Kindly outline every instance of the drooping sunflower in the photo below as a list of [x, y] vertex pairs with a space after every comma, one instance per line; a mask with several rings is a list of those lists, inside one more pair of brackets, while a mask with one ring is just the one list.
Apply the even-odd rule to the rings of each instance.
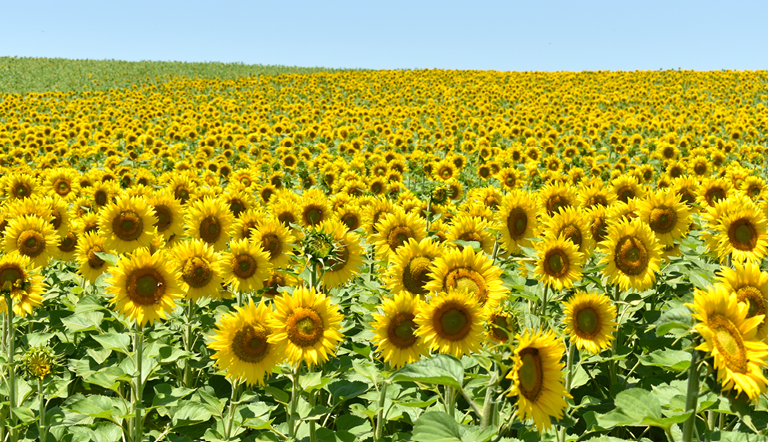
[[288, 228], [273, 217], [268, 219], [262, 219], [251, 232], [250, 240], [260, 245], [269, 254], [270, 262], [275, 268], [287, 266], [293, 260], [292, 249], [296, 241]]
[[512, 254], [520, 254], [520, 246], [527, 247], [531, 247], [531, 243], [530, 239], [535, 237], [538, 223], [539, 211], [534, 198], [530, 193], [522, 191], [516, 191], [505, 196], [502, 201], [496, 220], [500, 227], [501, 238], [507, 251]]
[[506, 309], [501, 305], [488, 313], [486, 320], [487, 333], [486, 335], [489, 341], [503, 344], [510, 343], [512, 339], [517, 333], [520, 323], [520, 318], [513, 311]]
[[275, 345], [268, 341], [273, 333], [268, 321], [273, 311], [264, 303], [254, 304], [252, 300], [243, 307], [235, 306], [236, 312], [224, 314], [217, 323], [216, 332], [212, 341], [206, 346], [215, 352], [211, 357], [219, 368], [227, 372], [226, 376], [231, 379], [251, 385], [264, 385], [264, 377], [270, 375], [273, 368], [283, 360], [284, 356]]
[[[758, 315], [766, 315], [768, 312], [768, 272], [761, 271], [759, 264], [752, 262], [748, 262], [744, 264], [733, 262], [733, 268], [723, 266], [720, 270], [719, 280], [726, 288], [729, 293], [735, 293], [737, 297], [737, 301], [747, 305], [747, 319], [751, 318]], [[758, 327], [758, 337], [763, 340], [768, 336], [768, 317], [765, 317]]]
[[115, 202], [109, 204], [99, 212], [98, 220], [99, 234], [105, 238], [106, 247], [122, 254], [131, 252], [141, 247], [148, 247], [155, 230], [154, 225], [158, 222], [154, 211], [144, 198], [136, 197], [118, 197]]
[[567, 405], [565, 398], [570, 397], [564, 386], [562, 371], [565, 364], [560, 362], [566, 350], [563, 344], [550, 329], [545, 333], [527, 330], [522, 336], [518, 335], [519, 342], [514, 354], [514, 367], [505, 377], [512, 380], [513, 389], [508, 396], [518, 396], [517, 405], [523, 419], [532, 419], [540, 435], [551, 427], [550, 418], [562, 419]]
[[479, 304], [476, 297], [465, 289], [458, 289], [447, 293], [442, 292], [430, 298], [428, 303], [422, 303], [419, 307], [414, 321], [419, 326], [416, 330], [416, 335], [423, 337], [425, 344], [440, 353], [450, 354], [458, 358], [480, 349], [483, 333], [483, 306]]
[[446, 235], [447, 241], [474, 241], [479, 243], [481, 249], [487, 254], [491, 254], [493, 249], [495, 240], [493, 235], [489, 231], [490, 225], [484, 218], [465, 215], [458, 215], [451, 220], [451, 225]]
[[[728, 210], [719, 224], [714, 238], [718, 246], [716, 251], [722, 262], [730, 254], [735, 262], [760, 262], [766, 254], [768, 246], [768, 223], [758, 207], [752, 203], [747, 198], [743, 198], [740, 207], [732, 207]], [[728, 201], [738, 201], [738, 199]]]
[[113, 296], [110, 302], [115, 305], [115, 309], [126, 316], [130, 322], [135, 320], [141, 328], [147, 323], [152, 324], [157, 320], [166, 318], [166, 314], [176, 308], [176, 300], [184, 297], [178, 282], [179, 274], [168, 266], [169, 257], [162, 251], [150, 255], [148, 248], [139, 248], [131, 254], [119, 260], [116, 267], [110, 267], [109, 271], [112, 275], [107, 281], [108, 285], [107, 292]]
[[286, 287], [294, 287], [298, 285], [298, 280], [284, 269], [275, 269], [273, 268], [270, 273], [269, 277], [264, 281], [263, 285], [265, 290], [262, 292], [262, 296], [271, 299], [280, 294], [278, 289]]
[[643, 222], [647, 223], [658, 239], [662, 246], [672, 246], [676, 240], [681, 239], [688, 231], [690, 224], [690, 211], [686, 205], [680, 200], [680, 196], [672, 190], [668, 189], [660, 191], [649, 193], [646, 198], [638, 202], [638, 216]]
[[622, 290], [634, 289], [640, 292], [651, 287], [656, 279], [655, 272], [659, 271], [660, 254], [661, 248], [649, 226], [638, 219], [631, 220], [624, 220], [608, 225], [608, 238], [600, 244], [606, 256], [600, 261], [607, 264], [604, 271], [613, 285], [617, 283]]
[[609, 347], [611, 341], [615, 339], [614, 334], [618, 328], [615, 320], [617, 312], [609, 297], [603, 294], [579, 291], [565, 303], [563, 308], [565, 331], [574, 345], [580, 350], [585, 349], [594, 355]]
[[183, 208], [180, 201], [173, 196], [173, 194], [167, 191], [162, 192], [158, 191], [148, 198], [148, 203], [154, 210], [158, 222], [154, 225], [159, 233], [163, 235], [167, 241], [180, 238], [184, 231]]
[[587, 224], [587, 217], [585, 211], [576, 207], [561, 208], [546, 222], [546, 226], [544, 230], [546, 234], [554, 237], [561, 236], [569, 240], [578, 247], [579, 252], [588, 255], [593, 249], [595, 244]]
[[494, 309], [509, 291], [503, 284], [501, 278], [501, 269], [493, 264], [492, 260], [484, 252], [477, 253], [472, 249], [467, 247], [462, 250], [451, 250], [435, 260], [428, 275], [429, 281], [425, 287], [428, 291], [448, 293], [455, 291], [465, 291], [473, 295], [480, 306], [489, 309]]
[[442, 247], [429, 238], [418, 241], [411, 238], [403, 247], [399, 248], [395, 255], [391, 260], [386, 272], [385, 284], [392, 293], [406, 292], [423, 297], [430, 292], [425, 288], [429, 280], [430, 267], [438, 256], [442, 255], [443, 251]]
[[[11, 287], [11, 295], [14, 315], [22, 316], [31, 315], [34, 308], [42, 305], [45, 284], [39, 271], [39, 267], [35, 266], [29, 257], [16, 253], [8, 253], [0, 257], [0, 287], [3, 287], [6, 283], [10, 283]], [[0, 295], [0, 313], [6, 312], [7, 307], [5, 300]]]
[[6, 228], [3, 240], [3, 250], [7, 253], [17, 252], [22, 255], [27, 256], [35, 267], [43, 267], [47, 265], [49, 258], [58, 256], [58, 250], [59, 238], [50, 223], [46, 222], [43, 218], [35, 215], [26, 215], [11, 220]]
[[224, 201], [218, 198], [205, 198], [202, 200], [194, 201], [189, 203], [185, 217], [185, 228], [188, 236], [194, 239], [201, 239], [207, 243], [212, 245], [216, 251], [221, 251], [225, 249], [227, 243], [231, 237], [230, 233], [233, 221], [233, 217]]
[[748, 396], [752, 402], [757, 402], [768, 386], [768, 382], [762, 372], [768, 364], [768, 345], [757, 338], [758, 328], [763, 319], [762, 314], [747, 319], [748, 305], [738, 302], [736, 293], [730, 293], [724, 284], [717, 284], [707, 291], [695, 290], [693, 304], [686, 304], [693, 312], [693, 317], [699, 321], [694, 327], [705, 340], [696, 349], [706, 352], [714, 358], [714, 363], [717, 373], [717, 380], [721, 383], [723, 391], [735, 390]]
[[345, 225], [334, 219], [329, 219], [321, 224], [319, 231], [324, 232], [330, 236], [335, 244], [335, 249], [333, 254], [325, 263], [325, 271], [321, 278], [322, 283], [329, 288], [334, 288], [343, 285], [359, 272], [360, 267], [364, 261], [364, 251], [360, 243], [360, 237], [356, 233], [348, 231]]
[[199, 239], [177, 243], [172, 252], [176, 260], [176, 269], [180, 275], [179, 284], [187, 299], [195, 301], [203, 297], [216, 298], [221, 285], [224, 280], [221, 265], [222, 260], [220, 254], [214, 251], [212, 246]]
[[419, 242], [426, 237], [426, 220], [414, 213], [408, 213], [398, 210], [393, 213], [387, 214], [376, 226], [376, 233], [371, 236], [370, 241], [376, 248], [376, 254], [378, 259], [384, 261], [389, 261], [399, 248], [412, 238]]
[[593, 239], [597, 243], [602, 242], [607, 237], [607, 211], [605, 207], [597, 206], [587, 211], [587, 222], [588, 228]]
[[90, 232], [83, 235], [78, 242], [75, 256], [78, 267], [78, 273], [92, 283], [95, 283], [98, 277], [107, 271], [109, 265], [95, 253], [113, 253], [105, 247], [105, 239], [96, 232]]
[[344, 337], [339, 330], [343, 317], [336, 304], [331, 304], [330, 299], [326, 295], [304, 287], [298, 287], [291, 295], [285, 294], [274, 298], [275, 306], [275, 311], [269, 321], [274, 332], [269, 338], [268, 342], [275, 345], [291, 364], [298, 365], [304, 362], [309, 366], [317, 365], [328, 360], [329, 355], [334, 355], [336, 346]]
[[582, 277], [582, 267], [584, 263], [584, 255], [578, 251], [578, 247], [562, 235], [555, 237], [551, 236], [546, 238], [535, 246], [538, 252], [538, 258], [536, 263], [535, 274], [542, 283], [558, 291], [570, 287]]
[[428, 354], [429, 348], [423, 338], [415, 334], [417, 327], [415, 319], [421, 303], [420, 298], [407, 292], [399, 292], [392, 298], [385, 298], [379, 308], [382, 314], [373, 314], [374, 322], [371, 326], [375, 335], [370, 341], [376, 346], [376, 351], [381, 353], [384, 362], [389, 362], [394, 368], [399, 368], [408, 363], [418, 361], [422, 355]]
[[242, 292], [262, 289], [264, 280], [268, 277], [272, 265], [269, 261], [269, 255], [259, 245], [244, 239], [230, 242], [230, 252], [224, 254], [222, 267], [224, 281], [231, 285], [233, 289]]

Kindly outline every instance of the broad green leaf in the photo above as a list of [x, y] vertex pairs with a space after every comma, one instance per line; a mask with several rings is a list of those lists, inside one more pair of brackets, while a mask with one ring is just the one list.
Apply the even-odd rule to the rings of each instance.
[[461, 435], [459, 427], [454, 418], [446, 413], [433, 411], [422, 414], [420, 418], [415, 422], [413, 430], [413, 440], [423, 442], [462, 442]]
[[690, 329], [693, 320], [691, 315], [691, 311], [686, 307], [677, 307], [663, 310], [660, 317], [656, 322], [656, 335], [661, 336], [665, 335], [673, 330], [678, 329], [686, 330]]
[[369, 385], [365, 383], [357, 381], [352, 382], [344, 380], [339, 380], [327, 385], [326, 388], [332, 395], [334, 399], [333, 402], [336, 403], [341, 400], [351, 399], [364, 393], [369, 390]]
[[101, 323], [104, 317], [103, 313], [99, 311], [91, 311], [83, 313], [77, 313], [61, 319], [62, 322], [69, 332], [78, 332], [94, 330], [98, 330]]
[[103, 252], [95, 252], [95, 255], [111, 265], [112, 266], [116, 266], [118, 262], [118, 256], [111, 254]]
[[664, 350], [657, 350], [647, 355], [641, 355], [637, 357], [640, 363], [647, 366], [657, 366], [671, 371], [680, 372], [686, 371], [690, 365], [691, 357], [691, 353], [684, 351], [666, 349]]
[[649, 391], [639, 388], [633, 388], [620, 392], [616, 397], [615, 402], [615, 409], [608, 413], [597, 416], [598, 424], [604, 428], [612, 428], [618, 426], [653, 426], [668, 429], [674, 424], [683, 422], [690, 416], [691, 412], [679, 414], [668, 417], [663, 417], [660, 403], [658, 399]]
[[336, 420], [336, 428], [341, 431], [345, 431], [360, 436], [372, 431], [372, 427], [370, 421], [361, 417], [347, 414], [348, 415], [340, 415]]
[[361, 361], [356, 359], [352, 361], [353, 368], [356, 373], [364, 377], [372, 382], [377, 382], [379, 376], [379, 372], [370, 362], [366, 361]]
[[181, 387], [174, 387], [166, 383], [154, 386], [155, 394], [152, 401], [152, 405], [156, 407], [161, 406], [176, 406], [177, 402], [195, 391], [192, 389]]
[[30, 409], [26, 407], [18, 406], [12, 410], [17, 419], [22, 423], [26, 424], [32, 422], [36, 420], [36, 414]]
[[191, 400], [187, 401], [180, 401], [180, 405], [173, 410], [172, 414], [173, 426], [179, 426], [190, 425], [196, 422], [201, 422], [209, 420], [213, 415], [209, 407], [197, 401]]
[[408, 364], [393, 374], [389, 380], [399, 382], [416, 382], [449, 386], [458, 389], [463, 388], [463, 381], [464, 369], [460, 361], [454, 357], [449, 355], [441, 354], [432, 358]]
[[309, 392], [322, 388], [334, 379], [330, 378], [322, 377], [322, 373], [318, 372], [315, 372], [299, 377], [299, 383], [303, 391]]
[[64, 409], [72, 411], [89, 417], [98, 418], [110, 419], [113, 415], [115, 411], [114, 405], [111, 399], [105, 396], [97, 395], [91, 395], [86, 397], [82, 396], [65, 406]]
[[322, 427], [317, 429], [316, 434], [318, 442], [355, 442], [359, 439], [355, 435], [346, 431], [339, 430], [335, 431]]
[[287, 404], [291, 398], [287, 392], [271, 386], [266, 386], [264, 388], [268, 395], [269, 395], [276, 401], [283, 404]]

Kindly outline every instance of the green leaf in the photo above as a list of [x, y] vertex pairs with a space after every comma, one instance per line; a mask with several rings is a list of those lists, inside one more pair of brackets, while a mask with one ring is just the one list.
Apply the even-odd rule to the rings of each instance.
[[111, 254], [103, 252], [94, 252], [96, 256], [100, 258], [111, 265], [112, 266], [117, 266], [118, 260], [118, 256]]
[[460, 361], [454, 357], [449, 355], [442, 354], [432, 358], [415, 362], [405, 366], [393, 374], [389, 380], [399, 382], [416, 382], [449, 386], [458, 389], [463, 388], [463, 381], [464, 369]]
[[415, 423], [412, 434], [414, 440], [422, 442], [462, 442], [461, 435], [459, 427], [454, 418], [445, 412], [425, 412]]
[[29, 423], [35, 421], [36, 417], [35, 413], [30, 409], [26, 407], [18, 406], [12, 410], [14, 414], [21, 423]]
[[303, 391], [308, 392], [323, 388], [327, 384], [334, 379], [330, 378], [322, 377], [322, 373], [318, 372], [314, 372], [300, 377], [299, 380], [300, 385]]
[[129, 335], [125, 334], [105, 333], [101, 334], [95, 334], [90, 337], [95, 340], [104, 348], [122, 353], [128, 356], [131, 352], [129, 348], [131, 344], [131, 339]]
[[353, 434], [342, 430], [335, 431], [322, 427], [317, 429], [316, 434], [318, 442], [354, 442], [359, 439]]
[[758, 436], [752, 433], [747, 433], [732, 431], [717, 431], [709, 434], [708, 440], [715, 442], [764, 442], [768, 441], [768, 437], [764, 436]]
[[162, 406], [173, 406], [177, 405], [177, 402], [195, 391], [192, 389], [181, 387], [173, 387], [169, 384], [165, 384], [161, 384], [154, 386], [155, 394], [152, 401], [152, 405], [155, 407]]
[[79, 313], [60, 319], [69, 332], [78, 332], [94, 330], [98, 331], [101, 323], [104, 317], [103, 313], [99, 311], [90, 311], [92, 312]]
[[208, 420], [213, 416], [209, 407], [197, 401], [189, 401], [183, 401], [180, 406], [175, 409], [172, 414], [173, 426], [179, 426], [190, 425], [196, 422], [203, 422]]
[[369, 362], [356, 359], [352, 361], [353, 368], [357, 374], [375, 383], [379, 376], [379, 371]]
[[599, 415], [597, 419], [600, 426], [607, 429], [619, 426], [654, 426], [668, 430], [673, 424], [682, 423], [690, 416], [692, 412], [677, 414], [670, 417], [663, 417], [659, 400], [649, 391], [639, 388], [633, 388], [619, 393], [614, 401], [615, 409], [604, 415]]
[[275, 387], [269, 386], [263, 387], [267, 393], [276, 401], [282, 404], [287, 404], [291, 398], [288, 393]]
[[69, 410], [89, 417], [98, 418], [110, 419], [115, 411], [112, 400], [106, 396], [96, 395], [92, 395], [87, 397], [82, 396], [70, 403], [64, 408]]
[[692, 324], [692, 318], [690, 310], [686, 307], [680, 307], [676, 308], [673, 308], [662, 311], [660, 318], [656, 322], [656, 335], [661, 336], [665, 335], [676, 329], [689, 330]]
[[336, 426], [337, 430], [344, 431], [360, 436], [372, 431], [372, 427], [370, 421], [361, 417], [347, 414], [348, 415], [340, 415], [336, 420]]
[[646, 366], [657, 366], [671, 371], [680, 372], [686, 371], [690, 365], [691, 357], [691, 353], [684, 351], [664, 349], [666, 350], [657, 350], [647, 355], [641, 355], [637, 357], [640, 363]]
[[354, 398], [368, 391], [369, 385], [363, 382], [357, 381], [352, 382], [344, 380], [338, 380], [338, 381], [328, 384], [326, 388], [333, 395], [333, 403], [337, 403], [343, 400]]

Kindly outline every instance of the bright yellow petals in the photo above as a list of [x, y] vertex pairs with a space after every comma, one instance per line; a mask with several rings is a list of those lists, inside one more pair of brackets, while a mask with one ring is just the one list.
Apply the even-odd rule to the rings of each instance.
[[768, 364], [768, 345], [757, 338], [758, 328], [764, 317], [760, 315], [747, 318], [748, 308], [746, 304], [739, 303], [736, 294], [730, 293], [725, 285], [719, 284], [707, 291], [696, 290], [693, 304], [685, 304], [694, 311], [693, 317], [699, 321], [695, 326], [696, 331], [704, 338], [704, 342], [695, 349], [709, 353], [714, 360], [714, 366], [717, 371], [717, 379], [721, 384], [724, 391], [735, 389], [737, 393], [744, 393], [755, 404], [768, 387], [768, 381], [762, 372]]
[[578, 247], [579, 252], [588, 255], [594, 247], [594, 241], [589, 230], [585, 211], [574, 207], [566, 207], [558, 210], [546, 223], [545, 232], [554, 237], [561, 236], [570, 241]]
[[385, 282], [389, 290], [394, 294], [403, 291], [423, 297], [430, 291], [425, 287], [430, 280], [430, 269], [436, 258], [444, 253], [442, 247], [429, 238], [418, 241], [411, 239], [401, 247], [391, 259], [385, 275]]
[[[763, 272], [758, 264], [748, 262], [743, 265], [737, 262], [733, 263], [734, 268], [723, 266], [720, 271], [720, 280], [729, 293], [735, 293], [737, 297], [737, 302], [747, 305], [747, 319], [760, 315], [764, 316], [768, 314], [768, 272]], [[768, 336], [768, 322], [765, 317], [758, 327], [758, 337], [763, 340]]]
[[455, 216], [451, 221], [451, 225], [446, 236], [446, 241], [472, 241], [477, 242], [482, 250], [487, 254], [491, 254], [494, 246], [495, 238], [489, 231], [490, 225], [486, 220], [480, 217], [464, 215]]
[[375, 322], [371, 324], [372, 329], [375, 334], [371, 341], [376, 347], [376, 351], [380, 353], [383, 360], [395, 368], [399, 368], [408, 363], [418, 361], [423, 354], [428, 354], [429, 349], [423, 337], [416, 335], [417, 326], [415, 320], [421, 302], [419, 297], [406, 292], [399, 292], [392, 298], [384, 299], [379, 309], [381, 314], [373, 313]]
[[263, 303], [256, 305], [251, 301], [243, 307], [235, 306], [236, 311], [225, 314], [218, 320], [213, 341], [206, 346], [215, 352], [211, 357], [219, 368], [226, 371], [226, 377], [239, 382], [244, 382], [248, 385], [264, 385], [264, 377], [270, 375], [273, 368], [284, 359], [284, 355], [276, 345], [269, 342], [269, 338], [274, 333], [268, 323], [273, 311]]
[[472, 248], [466, 247], [462, 250], [451, 250], [435, 260], [428, 275], [429, 281], [425, 287], [428, 291], [449, 293], [455, 291], [466, 292], [474, 296], [481, 307], [492, 309], [496, 307], [509, 291], [503, 284], [501, 278], [501, 269], [493, 264], [492, 260], [482, 252], [476, 253]]
[[551, 427], [550, 418], [562, 419], [567, 406], [565, 398], [570, 396], [565, 389], [562, 370], [565, 365], [562, 361], [566, 348], [550, 329], [544, 333], [540, 331], [534, 333], [528, 329], [522, 336], [518, 335], [519, 343], [514, 352], [514, 366], [506, 377], [512, 380], [513, 389], [508, 396], [518, 396], [517, 405], [523, 419], [532, 419], [540, 435]]
[[223, 279], [223, 272], [221, 268], [221, 255], [215, 252], [212, 246], [201, 240], [197, 239], [186, 242], [178, 243], [172, 251], [175, 258], [176, 269], [180, 275], [179, 284], [187, 299], [197, 300], [203, 297], [217, 298]]
[[442, 292], [430, 298], [429, 302], [421, 304], [415, 319], [417, 326], [416, 335], [423, 337], [425, 343], [433, 350], [460, 358], [480, 349], [483, 333], [483, 308], [472, 294], [465, 290], [454, 290], [448, 293]]
[[163, 252], [152, 254], [145, 248], [140, 248], [130, 255], [119, 260], [116, 267], [108, 269], [112, 276], [108, 280], [107, 292], [113, 296], [111, 302], [116, 310], [127, 317], [129, 321], [135, 320], [140, 327], [146, 324], [152, 324], [157, 320], [166, 318], [166, 314], [175, 309], [176, 305], [176, 300], [182, 298], [183, 294], [178, 282], [179, 274], [168, 266], [169, 257]]
[[740, 205], [729, 207], [718, 225], [714, 239], [717, 243], [718, 247], [716, 251], [722, 262], [730, 254], [733, 261], [742, 263], [747, 262], [761, 262], [768, 248], [768, 223], [758, 207], [745, 199], [734, 199], [728, 201]]
[[58, 250], [59, 238], [50, 223], [35, 215], [25, 215], [11, 220], [5, 230], [5, 236], [3, 240], [3, 248], [6, 253], [16, 252], [29, 258], [33, 266], [38, 267], [42, 267], [46, 266], [50, 257], [58, 255]]
[[304, 362], [309, 366], [315, 366], [327, 361], [329, 357], [335, 354], [337, 344], [345, 337], [339, 331], [343, 317], [335, 304], [331, 304], [330, 299], [325, 295], [303, 287], [299, 287], [290, 295], [284, 294], [274, 298], [275, 306], [275, 311], [268, 322], [274, 331], [267, 342], [276, 346], [285, 356], [288, 362], [294, 365], [298, 365]]
[[335, 245], [335, 251], [332, 257], [325, 261], [325, 268], [321, 278], [322, 284], [329, 288], [336, 288], [348, 282], [357, 274], [364, 261], [364, 251], [360, 243], [360, 237], [356, 233], [348, 231], [346, 225], [334, 219], [330, 219], [321, 224], [319, 231], [330, 235]]
[[686, 205], [681, 202], [680, 196], [671, 190], [664, 190], [651, 193], [645, 199], [638, 202], [638, 215], [639, 219], [649, 225], [662, 246], [668, 247], [673, 246], [675, 241], [680, 240], [688, 231], [690, 224], [690, 211]]
[[579, 350], [586, 349], [589, 353], [597, 354], [609, 347], [611, 341], [615, 339], [614, 334], [617, 329], [616, 317], [617, 310], [607, 295], [579, 291], [563, 304], [565, 331], [571, 341]]
[[376, 254], [378, 259], [384, 261], [389, 261], [399, 248], [403, 246], [410, 238], [420, 241], [426, 237], [426, 221], [421, 217], [414, 213], [405, 213], [401, 211], [387, 214], [376, 224], [376, 232], [371, 236], [370, 241], [376, 248]]
[[296, 241], [289, 229], [276, 219], [271, 219], [261, 220], [250, 233], [250, 240], [260, 245], [269, 255], [269, 260], [273, 267], [282, 267], [286, 266], [293, 260], [292, 249]]
[[501, 238], [508, 253], [517, 254], [521, 253], [520, 246], [527, 247], [532, 247], [530, 239], [535, 237], [538, 224], [539, 211], [534, 198], [531, 194], [521, 191], [517, 191], [509, 194], [504, 197], [498, 212], [496, 220], [500, 227]]
[[157, 232], [163, 235], [166, 241], [171, 241], [179, 238], [183, 235], [184, 229], [183, 208], [180, 202], [169, 192], [156, 192], [153, 196], [149, 197], [148, 202], [155, 212], [157, 220], [155, 225]]
[[584, 263], [584, 255], [578, 251], [578, 247], [572, 242], [561, 235], [557, 237], [548, 237], [536, 245], [538, 256], [536, 263], [535, 275], [544, 284], [558, 291], [563, 289], [572, 287], [574, 283], [581, 279], [582, 273], [582, 267]]
[[118, 197], [116, 201], [109, 204], [99, 212], [98, 220], [99, 234], [104, 237], [106, 247], [119, 253], [129, 253], [141, 247], [148, 247], [154, 234], [154, 225], [158, 222], [152, 208], [145, 199], [138, 197]]
[[[42, 305], [44, 291], [46, 286], [40, 273], [40, 268], [35, 266], [29, 257], [16, 253], [9, 253], [0, 257], [0, 288], [7, 283], [11, 286], [11, 298], [14, 314], [23, 317], [32, 314], [34, 308]], [[7, 307], [5, 300], [0, 294], [0, 313], [6, 312]]]
[[264, 280], [268, 277], [273, 266], [269, 261], [269, 255], [257, 244], [244, 239], [230, 242], [230, 252], [224, 254], [222, 267], [224, 280], [236, 291], [243, 292], [258, 290], [262, 289]]
[[661, 248], [649, 226], [638, 219], [630, 221], [625, 219], [608, 226], [608, 238], [600, 244], [606, 256], [599, 262], [606, 264], [604, 272], [612, 284], [616, 284], [623, 290], [631, 290], [642, 291], [650, 288], [656, 280], [655, 272], [659, 271]]
[[113, 251], [108, 250], [105, 244], [106, 240], [96, 232], [90, 232], [83, 235], [78, 242], [75, 256], [78, 267], [78, 271], [82, 276], [93, 284], [96, 282], [97, 278], [107, 271], [108, 265], [97, 253], [111, 254]]
[[230, 232], [232, 225], [233, 217], [224, 201], [220, 199], [205, 198], [190, 203], [185, 218], [185, 228], [188, 236], [194, 239], [200, 239], [213, 246], [216, 251], [221, 251], [225, 249], [227, 243], [231, 237]]

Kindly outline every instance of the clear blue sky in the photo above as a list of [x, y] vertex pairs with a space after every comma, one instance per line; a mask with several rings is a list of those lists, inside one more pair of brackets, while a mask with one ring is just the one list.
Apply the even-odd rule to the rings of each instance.
[[392, 69], [429, 68], [530, 71], [633, 70], [682, 69], [705, 70], [732, 69], [743, 70], [768, 69], [768, 1], [585, 1], [478, 1], [474, 2], [377, 0], [296, 2], [221, 1], [61, 1], [4, 1], [0, 31], [0, 55], [88, 59], [210, 61], [313, 67]]

